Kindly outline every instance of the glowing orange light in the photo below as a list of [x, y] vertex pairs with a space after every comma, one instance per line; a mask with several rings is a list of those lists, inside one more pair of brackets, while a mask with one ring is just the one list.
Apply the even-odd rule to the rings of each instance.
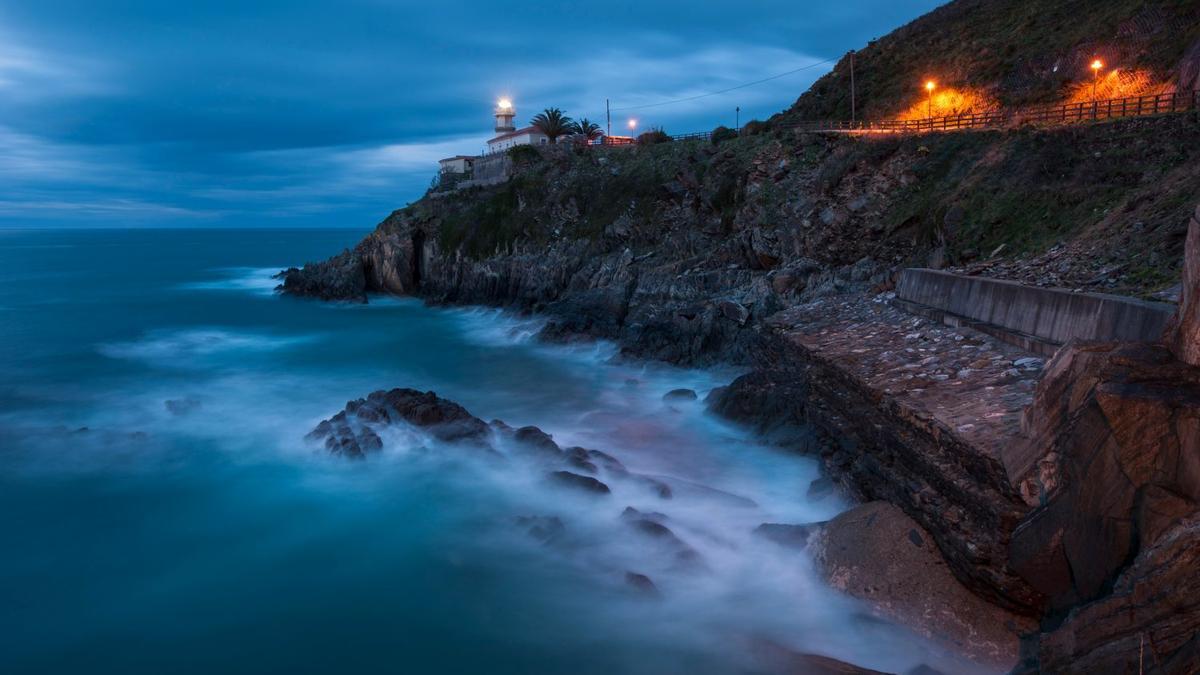
[[1090, 67], [1095, 71], [1098, 71], [1103, 68], [1103, 64], [1101, 60], [1097, 59], [1092, 62]]
[[925, 89], [931, 93], [936, 87], [936, 83], [931, 80], [925, 83]]

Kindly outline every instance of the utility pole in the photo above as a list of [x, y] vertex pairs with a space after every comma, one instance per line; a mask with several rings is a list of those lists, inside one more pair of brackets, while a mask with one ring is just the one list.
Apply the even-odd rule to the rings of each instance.
[[735, 129], [740, 132], [740, 106], [735, 108]]
[[606, 98], [606, 113], [607, 131], [606, 135], [611, 138], [611, 117], [610, 104], [609, 99]]
[[850, 89], [852, 113], [852, 123], [856, 122], [856, 94], [855, 71], [855, 50], [850, 50], [849, 54], [850, 60], [850, 74], [851, 84]]

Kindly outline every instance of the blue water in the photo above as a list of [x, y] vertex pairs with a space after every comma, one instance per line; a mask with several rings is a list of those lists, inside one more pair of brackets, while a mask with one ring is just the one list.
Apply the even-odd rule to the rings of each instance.
[[[818, 470], [812, 461], [758, 445], [747, 434], [707, 416], [699, 404], [665, 405], [661, 394], [681, 386], [704, 393], [735, 375], [615, 362], [611, 345], [549, 347], [532, 341], [536, 322], [485, 310], [432, 309], [410, 300], [381, 299], [365, 306], [331, 305], [276, 296], [270, 274], [282, 267], [324, 257], [360, 239], [357, 231], [0, 230], [0, 673], [256, 673], [260, 672], [577, 673], [767, 672], [754, 647], [765, 641], [898, 672], [931, 658], [923, 645], [902, 630], [863, 618], [863, 609], [815, 582], [806, 557], [750, 534], [758, 523], [823, 521], [847, 506], [834, 497], [811, 503], [802, 496]], [[541, 426], [559, 441], [606, 450], [637, 471], [668, 477], [678, 487], [671, 501], [616, 484], [612, 496], [599, 499], [554, 490], [528, 465], [484, 461], [434, 444], [415, 431], [396, 429], [379, 455], [360, 463], [332, 458], [302, 439], [316, 423], [372, 390], [400, 386], [434, 390], [486, 419]], [[619, 519], [629, 505], [664, 514], [671, 529], [701, 554], [703, 568], [683, 570]], [[556, 515], [566, 524], [566, 541], [547, 547], [513, 523], [517, 516]], [[649, 575], [662, 596], [651, 600], [624, 582], [626, 570]]]

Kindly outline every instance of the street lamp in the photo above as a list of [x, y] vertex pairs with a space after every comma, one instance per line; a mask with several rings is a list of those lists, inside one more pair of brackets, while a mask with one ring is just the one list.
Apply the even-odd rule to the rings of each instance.
[[1090, 66], [1094, 73], [1093, 86], [1093, 100], [1096, 100], [1097, 94], [1097, 89], [1099, 74], [1103, 66], [1102, 60], [1096, 59], [1090, 64]]
[[628, 122], [628, 127], [632, 133], [637, 127], [638, 121], [632, 117]]
[[932, 120], [932, 95], [937, 86], [935, 82], [930, 80], [925, 83], [925, 88], [928, 92], [927, 111], [927, 117]]

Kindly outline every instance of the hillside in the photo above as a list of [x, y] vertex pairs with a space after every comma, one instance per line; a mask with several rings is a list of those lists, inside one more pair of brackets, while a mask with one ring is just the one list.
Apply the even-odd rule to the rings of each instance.
[[[859, 119], [894, 119], [915, 106], [923, 117], [925, 95], [921, 85], [931, 79], [939, 84], [938, 96], [948, 92], [960, 93], [977, 108], [1063, 102], [1079, 97], [1090, 98], [1093, 77], [1088, 65], [1097, 57], [1106, 64], [1097, 94], [1101, 99], [1196, 87], [1200, 54], [1200, 6], [1192, 0], [965, 0], [956, 0], [861, 48], [855, 56], [855, 78]], [[780, 119], [849, 119], [851, 115], [850, 86], [850, 60], [847, 56], [798, 99]], [[935, 99], [936, 112], [951, 114], [962, 111], [961, 101]]]

